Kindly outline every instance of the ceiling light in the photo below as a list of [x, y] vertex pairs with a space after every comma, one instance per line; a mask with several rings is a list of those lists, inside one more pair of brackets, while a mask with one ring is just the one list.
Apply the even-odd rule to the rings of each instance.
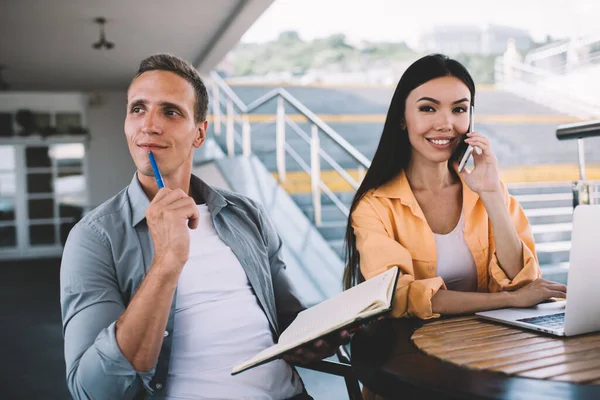
[[100, 50], [104, 48], [108, 50], [112, 49], [115, 46], [114, 43], [106, 40], [104, 26], [106, 22], [106, 19], [102, 17], [99, 17], [94, 20], [95, 23], [99, 24], [100, 32], [100, 37], [98, 41], [94, 43], [93, 43], [92, 47], [95, 49]]

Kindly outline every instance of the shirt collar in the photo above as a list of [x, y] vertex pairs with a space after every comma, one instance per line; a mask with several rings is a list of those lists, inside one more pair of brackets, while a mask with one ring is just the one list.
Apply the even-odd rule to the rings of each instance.
[[[207, 204], [209, 212], [214, 216], [224, 207], [230, 202], [221, 194], [203, 181], [195, 175], [191, 175], [190, 182], [190, 191], [198, 204], [200, 199]], [[132, 212], [131, 226], [134, 227], [144, 220], [146, 210], [150, 203], [148, 198], [142, 188], [137, 176], [137, 171], [127, 189], [127, 192]]]
[[[414, 214], [424, 217], [419, 205], [414, 195], [404, 171], [401, 171], [398, 175], [388, 182], [382, 185], [374, 191], [373, 197], [400, 199], [401, 203], [409, 207]], [[469, 188], [459, 175], [462, 184], [463, 204], [463, 210], [467, 215], [473, 209], [479, 198], [479, 196]]]

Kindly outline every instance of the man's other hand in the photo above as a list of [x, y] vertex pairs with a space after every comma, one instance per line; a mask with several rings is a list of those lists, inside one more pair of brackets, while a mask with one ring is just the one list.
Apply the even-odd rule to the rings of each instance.
[[335, 354], [339, 346], [349, 343], [350, 339], [350, 332], [347, 330], [342, 330], [326, 337], [319, 339], [312, 343], [297, 349], [291, 351], [283, 356], [284, 360], [289, 363], [300, 366], [316, 362], [329, 357]]

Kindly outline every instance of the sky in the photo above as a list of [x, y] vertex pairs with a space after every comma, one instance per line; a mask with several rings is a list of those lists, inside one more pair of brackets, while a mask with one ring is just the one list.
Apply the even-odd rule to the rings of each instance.
[[368, 40], [373, 41], [405, 41], [412, 45], [416, 44], [421, 33], [431, 27], [437, 25], [480, 25], [491, 24], [511, 26], [528, 30], [535, 40], [542, 41], [548, 33], [554, 37], [561, 37], [599, 32], [600, 1], [595, 0], [398, 0], [276, 0], [246, 33], [242, 38], [242, 42], [263, 42], [275, 39], [281, 31], [296, 30], [302, 39], [309, 40], [337, 33], [343, 33], [352, 41]]

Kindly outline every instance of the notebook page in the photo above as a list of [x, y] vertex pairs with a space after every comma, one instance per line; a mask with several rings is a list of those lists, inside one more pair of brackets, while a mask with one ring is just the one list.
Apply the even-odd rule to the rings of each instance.
[[357, 318], [362, 312], [373, 309], [382, 309], [387, 307], [389, 287], [393, 287], [394, 282], [391, 278], [395, 272], [395, 268], [362, 283], [306, 310], [302, 311], [288, 328], [280, 335], [279, 344], [290, 344], [303, 341], [310, 337], [319, 336], [324, 332], [343, 326]]
[[300, 313], [297, 317], [281, 336], [278, 344], [265, 349], [250, 359], [234, 367], [231, 374], [235, 374], [271, 359], [276, 358], [285, 352], [317, 338], [328, 332], [335, 331], [360, 316], [365, 317], [376, 314], [380, 310], [388, 308], [395, 283], [396, 272], [398, 268], [394, 267], [386, 272], [358, 285]]
[[286, 346], [278, 344], [265, 349], [250, 359], [234, 367], [232, 372], [236, 373], [264, 360], [270, 359], [275, 357], [293, 348], [292, 346]]

